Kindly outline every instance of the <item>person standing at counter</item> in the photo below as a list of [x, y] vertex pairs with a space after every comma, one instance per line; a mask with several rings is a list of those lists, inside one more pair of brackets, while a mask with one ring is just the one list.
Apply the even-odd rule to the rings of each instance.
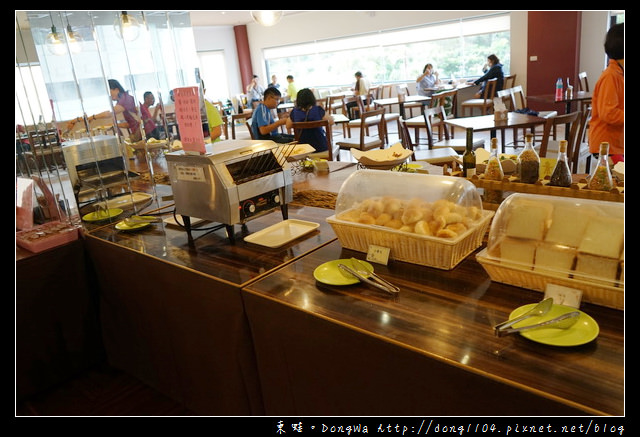
[[273, 111], [279, 103], [281, 96], [280, 92], [277, 88], [269, 87], [264, 92], [262, 102], [258, 104], [252, 115], [251, 128], [255, 139], [264, 140], [271, 140], [277, 143], [288, 143], [294, 140], [294, 135], [279, 133], [278, 128], [286, 124], [288, 118], [281, 118], [276, 121], [273, 114]]
[[608, 142], [610, 146], [609, 153], [614, 156], [613, 161], [624, 160], [624, 22], [611, 27], [607, 33], [604, 45], [605, 52], [609, 58], [608, 65], [599, 78], [594, 88], [591, 107], [592, 113], [589, 125], [589, 151], [595, 154], [599, 153], [599, 147], [601, 142]]
[[504, 74], [502, 68], [503, 66], [495, 54], [490, 54], [487, 59], [487, 63], [483, 69], [484, 75], [472, 82], [474, 85], [482, 84], [480, 90], [475, 94], [475, 98], [482, 98], [486, 81], [493, 79], [497, 79], [495, 92], [503, 90], [504, 80]]
[[[126, 92], [122, 86], [117, 80], [109, 79], [108, 84], [110, 91], [110, 95], [113, 101], [116, 101], [114, 108], [115, 115], [122, 114], [127, 124], [130, 133], [129, 137], [130, 141], [136, 142], [142, 139], [140, 127], [140, 117], [133, 96]], [[100, 119], [112, 119], [114, 114], [110, 111], [105, 111], [88, 117], [89, 121]], [[83, 121], [83, 117], [79, 117], [69, 121], [67, 125], [67, 130], [72, 130], [77, 122]]]
[[417, 91], [419, 95], [429, 97], [433, 94], [435, 86], [441, 82], [439, 78], [439, 73], [433, 71], [433, 64], [427, 63], [423, 69], [423, 73], [416, 79], [417, 85]]

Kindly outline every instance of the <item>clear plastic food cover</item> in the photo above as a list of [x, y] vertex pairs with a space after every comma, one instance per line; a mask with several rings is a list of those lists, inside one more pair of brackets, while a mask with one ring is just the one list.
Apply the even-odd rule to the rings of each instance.
[[483, 210], [480, 196], [472, 183], [465, 179], [453, 177], [379, 170], [358, 170], [344, 182], [336, 201], [335, 215], [327, 218], [343, 247], [367, 253], [373, 246], [388, 248], [390, 259], [408, 262], [448, 270], [453, 268], [481, 245], [494, 212]]
[[476, 187], [466, 179], [444, 176], [402, 172], [373, 170], [357, 170], [343, 184], [336, 200], [335, 217], [340, 220], [404, 231], [415, 234], [454, 238], [482, 218], [482, 201]]
[[552, 276], [577, 279], [618, 287], [624, 285], [624, 203], [563, 197], [515, 193], [506, 198], [497, 210], [490, 227], [487, 249], [487, 259]]

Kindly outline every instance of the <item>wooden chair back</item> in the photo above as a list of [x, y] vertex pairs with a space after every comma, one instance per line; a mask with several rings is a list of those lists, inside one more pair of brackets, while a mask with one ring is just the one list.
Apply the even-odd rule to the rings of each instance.
[[484, 98], [485, 102], [490, 101], [495, 97], [496, 93], [496, 91], [497, 79], [490, 79], [486, 81], [486, 85], [484, 89], [483, 96], [483, 100]]
[[[580, 112], [580, 115], [578, 120], [579, 124], [573, 144], [568, 144], [567, 151], [567, 159], [572, 173], [577, 173], [578, 171], [579, 161], [582, 155], [586, 156], [590, 155], [588, 145], [586, 142], [586, 149], [582, 148], [584, 138], [591, 114], [591, 108], [587, 107], [586, 109]], [[587, 173], [590, 171], [587, 167]]]
[[449, 140], [450, 138], [448, 127], [445, 122], [447, 119], [446, 111], [444, 106], [437, 106], [435, 107], [425, 108], [423, 115], [425, 120], [425, 126], [427, 133], [427, 137], [429, 149], [433, 149], [434, 143], [432, 117], [438, 117], [442, 122], [443, 131], [445, 140]]
[[356, 103], [356, 107], [351, 109], [353, 110], [351, 111], [360, 111], [360, 108], [361, 100], [360, 96], [343, 96], [342, 99], [343, 104], [342, 109], [343, 114], [351, 118], [356, 118], [354, 114], [350, 114], [348, 104], [351, 103]]
[[578, 91], [583, 91], [588, 92], [590, 91], [589, 86], [588, 80], [586, 72], [580, 72], [578, 75]]
[[[344, 139], [341, 141], [336, 142], [340, 148], [349, 149], [354, 147], [364, 151], [374, 148], [383, 148], [385, 143], [384, 139], [385, 135], [386, 121], [384, 116], [385, 112], [385, 107], [365, 112], [360, 114], [360, 134], [356, 144], [355, 139]], [[377, 134], [378, 138], [374, 141], [371, 141], [373, 137], [368, 136], [367, 133], [370, 126], [377, 126]], [[374, 124], [370, 119], [377, 118]]]
[[[407, 125], [404, 120], [400, 119], [399, 122], [400, 130], [399, 132], [400, 140], [404, 148], [409, 150], [414, 151], [414, 145]], [[414, 161], [416, 160], [415, 153], [411, 155], [411, 160]]]
[[236, 132], [235, 128], [237, 119], [238, 120], [244, 120], [247, 124], [252, 116], [252, 112], [242, 112], [244, 113], [237, 114], [233, 114], [231, 117], [231, 123], [232, 139], [236, 139]]
[[512, 90], [513, 89], [509, 88], [508, 89], [504, 89], [496, 92], [498, 98], [500, 98], [505, 105], [509, 111], [513, 111], [516, 109], [514, 106], [512, 95]]
[[324, 128], [327, 142], [327, 146], [328, 160], [334, 160], [334, 156], [339, 161], [339, 148], [334, 147], [332, 135], [332, 123], [326, 119], [321, 120], [301, 122], [293, 122], [291, 125], [294, 135], [294, 139], [299, 142], [302, 133], [304, 129]]
[[[429, 103], [429, 107], [435, 107], [442, 106], [448, 109], [448, 115], [452, 116], [456, 116], [457, 110], [457, 96], [458, 92], [456, 88], [453, 90], [445, 91], [433, 94]], [[448, 98], [451, 101], [447, 101]]]
[[510, 75], [504, 76], [503, 83], [503, 89], [511, 88], [515, 87], [516, 74], [512, 74]]
[[570, 113], [548, 118], [544, 126], [543, 136], [538, 153], [540, 157], [546, 157], [552, 135], [553, 126], [564, 125], [568, 125], [569, 132], [568, 137], [565, 132], [565, 137], [568, 141], [567, 152], [567, 158], [570, 162], [569, 149], [573, 151], [577, 133], [580, 124], [579, 120], [582, 114], [581, 110]]

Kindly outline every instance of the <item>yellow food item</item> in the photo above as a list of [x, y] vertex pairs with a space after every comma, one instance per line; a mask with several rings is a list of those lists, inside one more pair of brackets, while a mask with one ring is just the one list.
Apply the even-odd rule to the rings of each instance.
[[413, 198], [405, 200], [391, 196], [373, 197], [365, 199], [353, 208], [342, 212], [337, 219], [369, 225], [374, 225], [426, 236], [437, 236], [441, 238], [455, 238], [475, 225], [478, 220], [482, 218], [482, 209], [477, 207], [466, 207], [444, 199], [428, 202], [419, 198]]

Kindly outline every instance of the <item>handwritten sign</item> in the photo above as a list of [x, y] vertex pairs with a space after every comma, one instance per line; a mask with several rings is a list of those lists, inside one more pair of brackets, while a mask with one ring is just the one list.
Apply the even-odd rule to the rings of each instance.
[[175, 108], [176, 118], [178, 123], [183, 150], [187, 153], [196, 154], [203, 154], [206, 152], [200, 111], [199, 88], [195, 87], [183, 87], [174, 89]]

